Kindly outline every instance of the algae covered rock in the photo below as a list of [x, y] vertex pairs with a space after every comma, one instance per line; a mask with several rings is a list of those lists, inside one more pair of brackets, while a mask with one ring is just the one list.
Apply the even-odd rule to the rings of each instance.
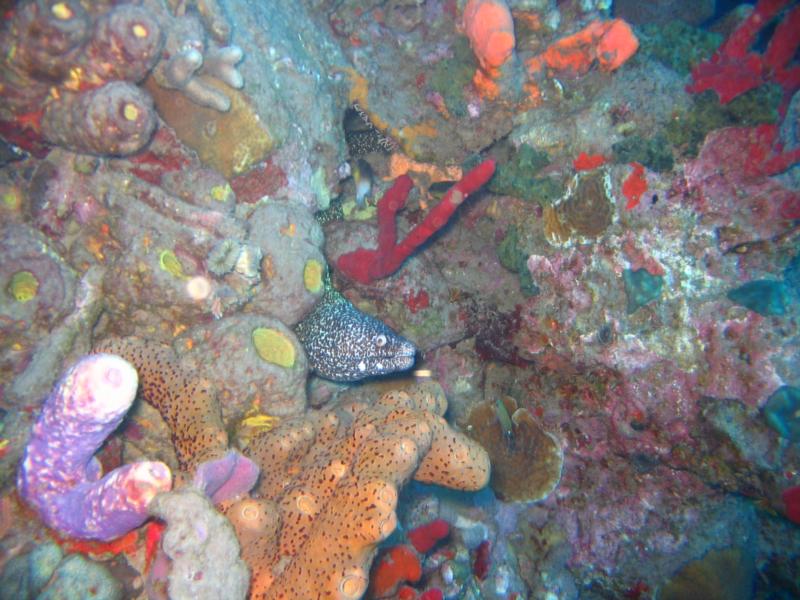
[[174, 600], [215, 600], [222, 598], [233, 600], [242, 600], [246, 597], [249, 584], [249, 570], [240, 557], [240, 547], [233, 528], [229, 521], [217, 511], [205, 495], [194, 489], [189, 488], [157, 495], [149, 506], [151, 513], [167, 522], [162, 542], [163, 551], [171, 560], [171, 568], [168, 580], [169, 597]]
[[781, 88], [774, 84], [765, 84], [742, 94], [727, 104], [721, 104], [715, 92], [710, 90], [693, 96], [693, 103], [687, 111], [677, 111], [673, 118], [666, 124], [665, 135], [668, 141], [685, 156], [696, 156], [708, 133], [714, 130], [726, 127], [739, 126], [744, 127], [777, 122], [779, 118], [778, 111], [782, 98]]
[[205, 375], [215, 382], [223, 418], [227, 422], [235, 421], [252, 411], [262, 411], [270, 415], [284, 416], [302, 412], [306, 406], [305, 381], [308, 371], [306, 355], [295, 335], [287, 326], [274, 317], [255, 315], [233, 315], [217, 321], [192, 328], [182, 336], [183, 345], [189, 344], [193, 349], [186, 355], [200, 364]]
[[643, 306], [659, 298], [662, 292], [663, 286], [663, 277], [651, 274], [644, 268], [635, 270], [627, 269], [623, 272], [623, 279], [627, 301], [626, 313], [630, 314], [634, 313]]
[[488, 190], [497, 194], [509, 195], [528, 200], [532, 200], [547, 204], [561, 195], [562, 191], [556, 182], [549, 178], [535, 176], [538, 172], [550, 163], [549, 157], [544, 151], [538, 150], [527, 144], [521, 144], [511, 155], [508, 160], [498, 165], [495, 175], [488, 183]]
[[0, 600], [84, 600], [89, 597], [95, 600], [121, 600], [123, 596], [123, 586], [111, 574], [106, 567], [78, 554], [64, 556], [62, 551], [54, 542], [48, 542], [37, 547], [27, 554], [17, 556], [8, 562], [0, 578]]
[[301, 320], [313, 307], [321, 296], [323, 289], [322, 280], [326, 263], [321, 248], [324, 239], [321, 228], [310, 211], [301, 206], [275, 202], [267, 202], [257, 208], [248, 221], [250, 229], [249, 243], [260, 249], [262, 256], [260, 268], [261, 282], [249, 307], [255, 311], [272, 315], [291, 326]]
[[656, 172], [666, 172], [671, 171], [674, 165], [674, 161], [669, 143], [664, 135], [660, 133], [650, 138], [645, 138], [638, 136], [632, 136], [612, 145], [615, 162], [624, 163], [637, 162]]
[[676, 573], [661, 589], [657, 596], [659, 600], [746, 600], [752, 597], [753, 583], [755, 572], [755, 566], [753, 558], [747, 550], [732, 547], [730, 548], [711, 550], [703, 557], [687, 564]]
[[789, 291], [784, 282], [764, 279], [751, 281], [729, 291], [726, 296], [733, 302], [765, 316], [779, 316], [786, 313], [789, 302]]
[[645, 24], [636, 30], [640, 43], [639, 53], [654, 58], [682, 75], [688, 75], [692, 68], [704, 61], [709, 59], [722, 42], [723, 38], [720, 34], [692, 26], [682, 21], [675, 20], [665, 24]]

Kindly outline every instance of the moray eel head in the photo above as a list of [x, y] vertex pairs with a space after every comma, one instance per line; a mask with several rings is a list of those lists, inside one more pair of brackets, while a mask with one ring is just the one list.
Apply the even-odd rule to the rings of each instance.
[[336, 381], [355, 381], [369, 377], [406, 370], [412, 367], [415, 361], [416, 349], [412, 343], [396, 333], [384, 323], [358, 310], [346, 299], [331, 289], [310, 314], [296, 326], [295, 331], [306, 351], [310, 364], [319, 376]]

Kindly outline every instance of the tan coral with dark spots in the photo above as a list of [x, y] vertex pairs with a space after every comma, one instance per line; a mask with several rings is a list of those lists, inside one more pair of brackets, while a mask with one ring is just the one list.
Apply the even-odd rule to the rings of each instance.
[[258, 437], [246, 450], [246, 454], [261, 466], [263, 477], [256, 492], [260, 499], [245, 499], [224, 508], [239, 534], [244, 558], [252, 570], [251, 598], [262, 600], [308, 598], [360, 598], [367, 588], [369, 569], [379, 543], [394, 531], [397, 524], [396, 507], [400, 488], [411, 478], [463, 490], [478, 490], [488, 483], [490, 468], [488, 455], [477, 443], [450, 428], [442, 417], [448, 405], [439, 385], [429, 383], [417, 388], [386, 393], [373, 404], [354, 401], [284, 421], [276, 428]]
[[139, 390], [144, 400], [156, 408], [169, 427], [180, 468], [191, 473], [199, 463], [222, 456], [228, 450], [228, 437], [223, 427], [217, 403], [209, 382], [204, 380], [182, 367], [173, 350], [169, 346], [135, 337], [105, 339], [94, 346], [93, 352], [104, 352], [119, 355], [134, 366], [139, 376]]

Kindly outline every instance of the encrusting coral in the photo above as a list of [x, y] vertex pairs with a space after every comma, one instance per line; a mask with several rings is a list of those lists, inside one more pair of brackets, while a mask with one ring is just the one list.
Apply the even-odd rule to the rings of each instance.
[[284, 598], [360, 598], [367, 588], [369, 569], [379, 543], [392, 533], [397, 525], [396, 507], [400, 489], [410, 478], [462, 490], [478, 490], [487, 484], [490, 472], [488, 455], [478, 444], [450, 428], [442, 416], [448, 405], [439, 384], [428, 384], [402, 391], [388, 392], [373, 404], [346, 402], [333, 409], [314, 412], [284, 421], [276, 428], [257, 437], [244, 452], [257, 463], [267, 466], [256, 490], [256, 498], [247, 498], [226, 506], [225, 511], [237, 530], [244, 559], [252, 570], [251, 598], [262, 600]]
[[516, 400], [510, 397], [505, 397], [495, 402], [484, 402], [474, 407], [469, 416], [470, 435], [484, 446], [492, 460], [493, 468], [491, 486], [498, 496], [506, 501], [537, 501], [546, 498], [557, 486], [561, 478], [564, 457], [560, 442], [551, 434], [545, 431], [526, 408], [518, 408]]
[[[249, 581], [249, 574], [246, 566], [239, 556], [239, 546], [233, 529], [227, 519], [216, 511], [213, 505], [203, 493], [190, 487], [156, 496], [150, 505], [150, 513], [168, 523], [161, 544], [164, 553], [169, 559], [168, 592], [170, 598], [217, 599], [237, 600], [246, 598]], [[157, 562], [150, 577], [159, 578], [161, 564]]]

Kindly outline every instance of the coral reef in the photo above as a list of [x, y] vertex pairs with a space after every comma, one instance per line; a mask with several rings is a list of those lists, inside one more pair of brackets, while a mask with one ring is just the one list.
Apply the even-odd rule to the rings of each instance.
[[45, 236], [28, 226], [10, 219], [0, 229], [0, 252], [3, 258], [0, 270], [0, 324], [3, 378], [11, 383], [7, 389], [7, 399], [14, 404], [32, 405], [46, 395], [54, 380], [43, 378], [43, 373], [58, 370], [73, 340], [80, 337], [87, 323], [95, 319], [99, 310], [99, 301], [93, 288], [99, 272], [87, 273], [82, 280], [69, 265], [52, 247]]
[[273, 317], [252, 315], [233, 315], [213, 322], [192, 327], [182, 334], [178, 344], [179, 348], [192, 348], [182, 352], [182, 361], [195, 365], [196, 372], [201, 372], [213, 383], [224, 423], [235, 423], [250, 411], [263, 412], [271, 415], [286, 416], [301, 413], [306, 407], [305, 381], [309, 371], [309, 361], [298, 337], [281, 321]]
[[[24, 145], [37, 149], [36, 140], [41, 140], [80, 152], [102, 155], [129, 155], [141, 150], [148, 142], [156, 127], [155, 107], [148, 93], [135, 86], [149, 76], [161, 86], [179, 90], [196, 103], [224, 112], [230, 109], [231, 101], [226, 94], [201, 76], [234, 88], [242, 88], [243, 80], [235, 65], [243, 58], [239, 47], [207, 44], [204, 23], [191, 13], [173, 14], [163, 0], [149, 0], [145, 5], [96, 3], [86, 7], [80, 3], [31, 0], [19, 4], [4, 22], [2, 39], [4, 59], [0, 67], [0, 88], [8, 101], [0, 114], [10, 135]], [[207, 8], [201, 12], [222, 43], [228, 41], [219, 8]]]
[[[25, 0], [6, 7], [0, 35], [0, 256], [0, 563], [10, 583], [37, 570], [27, 553], [49, 539], [106, 567], [129, 597], [166, 597], [172, 572], [172, 595], [244, 596], [250, 565], [253, 597], [375, 596], [399, 598], [642, 598], [699, 593], [710, 598], [736, 583], [757, 598], [797, 596], [800, 449], [796, 437], [800, 199], [798, 184], [797, 2], [763, 0], [731, 10], [722, 3], [702, 31], [691, 28], [712, 3], [563, 0], [448, 1], [316, 0], [282, 3], [239, 0]], [[107, 542], [75, 540], [53, 533], [12, 488], [32, 424], [56, 377], [94, 348], [118, 350], [139, 368], [141, 397], [96, 454], [106, 474], [129, 468], [138, 460], [160, 460], [172, 470], [176, 493], [161, 498], [193, 503], [191, 510], [169, 509], [170, 531], [157, 520]], [[459, 190], [475, 169], [483, 189], [464, 203]], [[78, 468], [81, 486], [100, 472], [89, 454]], [[427, 377], [440, 381], [447, 395], [447, 422], [440, 391], [419, 392]], [[483, 435], [496, 463], [492, 478], [476, 439]], [[234, 521], [243, 558], [214, 506]], [[490, 479], [493, 487], [469, 493], [432, 484], [474, 488]], [[487, 9], [495, 20], [471, 18], [472, 9]], [[726, 568], [748, 577], [720, 580]], [[662, 24], [678, 12], [688, 24]]]
[[489, 481], [489, 459], [478, 445], [450, 428], [441, 417], [448, 405], [439, 387], [426, 386], [419, 389], [386, 394], [371, 404], [352, 402], [283, 422], [276, 428], [254, 439], [246, 454], [259, 464], [268, 465], [256, 490], [258, 500], [244, 499], [226, 508], [242, 544], [243, 557], [253, 572], [251, 598], [314, 597], [320, 593], [358, 598], [367, 590], [369, 568], [379, 543], [390, 535], [398, 523], [395, 511], [400, 489], [410, 478], [464, 490], [478, 490]]
[[46, 401], [26, 447], [18, 477], [19, 494], [35, 508], [46, 523], [55, 529], [76, 537], [106, 540], [119, 536], [140, 525], [147, 517], [147, 506], [155, 495], [171, 488], [171, 472], [165, 464], [156, 462], [139, 462], [121, 467], [100, 478], [100, 466], [93, 456], [106, 439], [118, 426], [129, 409], [136, 393], [137, 376], [130, 364], [113, 355], [99, 354], [85, 358], [65, 373], [60, 382]]
[[261, 255], [261, 269], [263, 278], [251, 303], [252, 310], [276, 316], [289, 326], [294, 325], [310, 312], [323, 293], [321, 277], [315, 281], [306, 281], [307, 269], [316, 267], [322, 271], [326, 262], [321, 250], [323, 234], [311, 211], [283, 202], [265, 202], [258, 206], [248, 218], [250, 233], [247, 241], [259, 248]]
[[32, 1], [19, 4], [3, 23], [3, 61], [0, 67], [0, 84], [6, 102], [0, 118], [15, 125], [11, 128], [24, 142], [24, 130], [30, 122], [34, 131], [47, 141], [80, 151], [101, 154], [128, 154], [138, 151], [147, 143], [155, 128], [156, 120], [151, 100], [135, 86], [155, 64], [161, 51], [162, 31], [155, 17], [139, 6], [123, 5], [107, 11], [95, 6], [89, 13], [79, 2], [59, 2]]

